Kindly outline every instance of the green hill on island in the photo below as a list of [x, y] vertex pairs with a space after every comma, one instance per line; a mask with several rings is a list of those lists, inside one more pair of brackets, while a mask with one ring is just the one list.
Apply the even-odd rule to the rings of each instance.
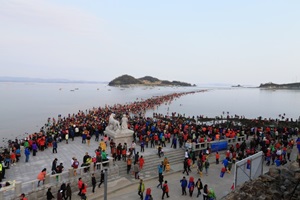
[[270, 82], [271, 83], [260, 84], [259, 88], [266, 89], [300, 89], [300, 85], [299, 81], [298, 83], [293, 83], [281, 84], [277, 84]]
[[140, 78], [137, 79], [132, 76], [128, 75], [123, 75], [119, 77], [118, 77], [111, 81], [110, 81], [108, 85], [110, 86], [114, 86], [133, 85], [152, 86], [192, 86], [192, 84], [178, 81], [159, 80], [159, 79], [149, 76], [147, 76]]

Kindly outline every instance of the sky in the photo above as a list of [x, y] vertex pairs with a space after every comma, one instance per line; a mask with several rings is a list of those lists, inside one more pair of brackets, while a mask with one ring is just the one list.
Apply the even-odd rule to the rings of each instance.
[[99, 81], [110, 81], [119, 76], [126, 74], [139, 78], [148, 75], [164, 80], [176, 80], [196, 84], [212, 84], [217, 83], [228, 84], [257, 85], [268, 82], [283, 83], [300, 82], [300, 1], [262, 0], [245, 1], [235, 0], [212, 0], [208, 1], [194, 0], [187, 1], [177, 0], [154, 0], [150, 1], [116, 0], [83, 1], [79, 0], [0, 0], [0, 76]]

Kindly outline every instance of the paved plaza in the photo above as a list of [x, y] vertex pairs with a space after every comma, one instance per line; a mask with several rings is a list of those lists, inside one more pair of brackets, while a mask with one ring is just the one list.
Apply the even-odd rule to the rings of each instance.
[[[72, 157], [77, 157], [81, 163], [82, 159], [87, 151], [90, 155], [94, 155], [94, 151], [98, 146], [99, 143], [93, 140], [92, 138], [90, 146], [81, 143], [81, 138], [77, 137], [74, 141], [69, 141], [69, 145], [64, 142], [58, 143], [58, 153], [53, 155], [51, 147], [43, 151], [39, 151], [35, 157], [31, 155], [28, 163], [25, 163], [25, 157], [23, 154], [19, 163], [6, 171], [6, 181], [11, 180], [15, 180], [25, 182], [35, 180], [39, 172], [44, 168], [50, 171], [53, 159], [58, 157], [58, 163], [62, 162], [66, 169], [70, 168]], [[216, 165], [214, 161], [215, 157], [213, 153], [209, 158], [211, 164], [209, 170], [208, 175], [203, 174], [201, 178], [203, 184], [207, 184], [209, 188], [213, 188], [215, 191], [218, 198], [219, 199], [229, 193], [234, 179], [234, 166], [231, 174], [226, 173], [224, 178], [220, 178], [220, 171], [222, 164]], [[137, 192], [138, 184], [138, 180], [134, 179], [132, 175], [127, 175], [114, 180], [108, 180], [108, 200], [139, 199]], [[182, 172], [183, 166], [182, 164], [171, 165], [171, 171], [164, 174], [170, 188], [170, 199], [196, 199], [196, 189], [194, 192], [193, 197], [186, 196], [182, 196], [181, 193], [180, 181], [183, 176]], [[152, 194], [154, 199], [161, 199], [162, 191], [156, 187], [158, 183], [158, 176], [157, 172], [145, 172], [141, 171], [141, 176], [145, 181], [145, 188], [152, 188]], [[91, 188], [88, 188], [88, 199], [103, 199], [104, 187], [96, 188], [96, 192], [92, 195]], [[145, 148], [145, 152], [140, 154], [144, 155], [146, 164], [158, 165], [160, 163], [147, 163], [147, 155], [155, 154], [157, 150], [153, 148]], [[196, 173], [196, 167], [194, 167], [189, 175], [194, 177], [196, 181], [201, 176]], [[294, 148], [292, 154], [292, 159], [296, 159], [296, 148]], [[171, 150], [170, 145], [169, 143], [165, 149], [166, 153]], [[264, 173], [270, 168], [264, 165]], [[221, 160], [226, 156], [221, 151]], [[79, 199], [77, 195], [73, 194], [73, 199]], [[185, 175], [188, 181], [190, 177]], [[177, 155], [183, 157], [184, 159], [184, 155]], [[53, 191], [54, 195], [57, 191]]]

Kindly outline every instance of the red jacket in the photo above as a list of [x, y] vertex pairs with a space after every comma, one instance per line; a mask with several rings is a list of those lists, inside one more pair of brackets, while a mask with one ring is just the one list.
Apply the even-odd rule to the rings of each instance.
[[82, 180], [79, 180], [78, 183], [78, 188], [81, 189], [82, 188], [82, 184], [83, 184]]

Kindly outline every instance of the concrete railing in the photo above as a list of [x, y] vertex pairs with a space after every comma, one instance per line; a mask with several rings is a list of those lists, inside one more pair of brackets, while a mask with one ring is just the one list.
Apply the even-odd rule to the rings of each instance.
[[95, 173], [96, 177], [100, 177], [100, 171], [104, 169], [108, 169], [113, 166], [113, 159], [108, 157], [108, 160], [103, 162], [98, 162], [94, 168], [94, 162], [87, 166], [80, 167], [76, 169], [76, 177], [74, 174], [74, 169], [70, 168], [66, 170], [61, 173], [55, 174], [46, 174], [45, 180], [44, 184], [40, 183], [41, 187], [37, 187], [38, 181], [37, 179], [30, 181], [22, 183], [17, 181], [13, 181], [10, 186], [2, 187], [0, 190], [0, 199], [19, 199], [20, 194], [24, 193], [26, 194], [30, 193], [30, 199], [44, 199], [48, 188], [53, 186], [54, 190], [51, 191], [58, 190], [60, 186], [63, 182], [66, 183], [71, 183], [75, 190], [79, 176], [80, 178], [81, 176], [84, 182], [88, 182], [91, 175], [91, 173]]

